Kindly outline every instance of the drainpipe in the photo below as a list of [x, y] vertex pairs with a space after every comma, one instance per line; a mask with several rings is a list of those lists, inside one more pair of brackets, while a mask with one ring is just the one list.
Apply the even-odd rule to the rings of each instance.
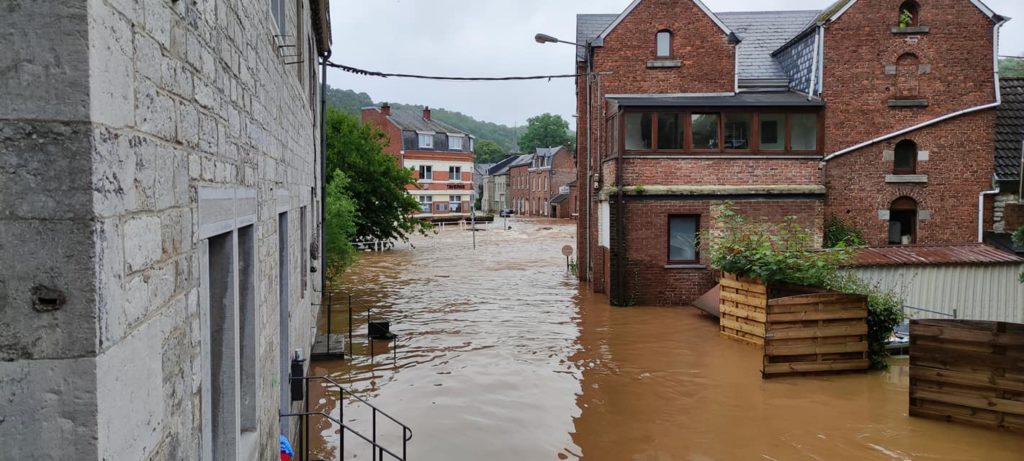
[[827, 162], [832, 159], [860, 149], [867, 146], [874, 144], [911, 132], [930, 126], [955, 117], [989, 109], [997, 108], [1001, 103], [1001, 96], [999, 79], [998, 58], [999, 30], [1007, 19], [997, 15], [998, 20], [993, 29], [993, 71], [995, 102], [966, 109], [944, 115], [939, 117], [904, 129], [898, 130], [871, 140], [846, 148], [831, 154], [825, 157], [821, 162]]
[[321, 56], [321, 97], [320, 118], [321, 125], [320, 154], [320, 216], [321, 220], [320, 231], [320, 254], [321, 268], [320, 272], [321, 282], [321, 295], [327, 292], [326, 281], [326, 276], [327, 264], [325, 228], [326, 224], [326, 197], [325, 193], [326, 183], [326, 141], [327, 137], [326, 132], [326, 96], [327, 84], [326, 80], [327, 70], [327, 62], [331, 56], [332, 52], [328, 51]]
[[987, 195], [995, 195], [1001, 192], [998, 186], [994, 190], [979, 192], [978, 214], [978, 243], [983, 243], [984, 221], [984, 197]]
[[587, 67], [587, 131], [587, 157], [586, 180], [585, 184], [587, 193], [586, 196], [586, 256], [587, 260], [586, 277], [587, 281], [593, 283], [592, 240], [592, 197], [593, 190], [592, 167], [593, 160], [592, 155], [592, 135], [593, 131], [592, 122], [592, 94], [591, 90], [592, 86], [593, 68], [593, 47], [591, 41], [587, 41], [586, 45]]

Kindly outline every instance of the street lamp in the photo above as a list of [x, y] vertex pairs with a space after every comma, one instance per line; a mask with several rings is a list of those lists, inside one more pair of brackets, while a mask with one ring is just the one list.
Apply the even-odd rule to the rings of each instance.
[[[591, 239], [592, 191], [591, 182], [593, 177], [592, 170], [593, 157], [592, 152], [592, 118], [591, 111], [593, 103], [591, 91], [594, 77], [592, 53], [592, 43], [588, 40], [585, 45], [573, 42], [564, 41], [550, 35], [539, 33], [534, 36], [536, 42], [540, 44], [553, 43], [562, 43], [575, 46], [584, 50], [587, 66], [587, 111], [586, 115], [587, 139], [587, 162], [585, 187], [586, 191], [586, 257], [587, 261], [586, 272], [586, 281], [593, 281], [593, 267], [591, 253], [592, 244]], [[600, 92], [600, 83], [598, 75], [598, 89]]]

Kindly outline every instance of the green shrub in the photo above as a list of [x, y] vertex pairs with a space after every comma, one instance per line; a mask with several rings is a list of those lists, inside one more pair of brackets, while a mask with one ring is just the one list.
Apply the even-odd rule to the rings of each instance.
[[835, 215], [831, 215], [825, 222], [825, 227], [823, 245], [826, 248], [852, 247], [859, 246], [864, 246], [866, 242], [861, 231], [856, 227], [845, 222]]
[[893, 292], [865, 282], [851, 273], [837, 273], [824, 284], [825, 288], [846, 293], [859, 294], [867, 297], [868, 307], [868, 331], [869, 357], [872, 368], [879, 369], [888, 368], [886, 360], [889, 354], [885, 344], [895, 329], [905, 318], [902, 308], [903, 300]]
[[852, 258], [852, 252], [846, 248], [846, 239], [841, 239], [833, 249], [821, 250], [814, 247], [814, 234], [798, 225], [793, 217], [789, 217], [781, 224], [755, 223], [735, 211], [730, 203], [719, 208], [717, 232], [710, 241], [709, 250], [712, 266], [725, 272], [758, 279], [768, 284], [785, 283], [826, 288], [840, 292], [865, 295], [868, 299], [868, 328], [869, 356], [873, 368], [885, 368], [887, 353], [885, 343], [895, 328], [903, 320], [902, 299], [892, 292], [864, 282], [852, 274], [839, 271], [841, 266]]

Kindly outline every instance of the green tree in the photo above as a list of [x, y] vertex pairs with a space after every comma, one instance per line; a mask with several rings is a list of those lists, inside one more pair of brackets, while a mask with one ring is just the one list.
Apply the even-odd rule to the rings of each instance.
[[342, 272], [355, 261], [357, 253], [352, 244], [357, 235], [356, 222], [358, 218], [357, 207], [348, 190], [350, 179], [341, 170], [335, 170], [331, 175], [332, 181], [326, 186], [325, 197], [325, 221], [326, 258], [328, 275], [331, 279]]
[[1024, 78], [1024, 58], [1001, 58], [999, 62], [1000, 77], [1005, 78]]
[[506, 155], [504, 150], [496, 142], [489, 140], [481, 140], [475, 144], [476, 163], [494, 163], [499, 161]]
[[344, 172], [349, 181], [345, 188], [354, 202], [357, 214], [355, 237], [387, 241], [394, 240], [405, 240], [414, 232], [424, 232], [429, 225], [413, 217], [420, 208], [417, 200], [407, 193], [406, 186], [416, 184], [411, 171], [400, 166], [396, 159], [383, 151], [387, 139], [379, 130], [368, 125], [364, 126], [353, 116], [329, 109], [327, 115], [327, 171], [332, 172], [328, 179], [328, 185], [335, 181], [337, 172]]
[[569, 124], [559, 115], [546, 113], [528, 119], [528, 125], [525, 132], [519, 141], [519, 146], [522, 151], [528, 153], [538, 148], [566, 146], [575, 152], [575, 135], [569, 128]]

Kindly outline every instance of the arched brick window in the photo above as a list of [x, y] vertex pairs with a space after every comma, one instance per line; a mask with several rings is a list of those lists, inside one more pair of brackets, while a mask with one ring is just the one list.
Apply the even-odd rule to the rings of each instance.
[[917, 27], [919, 24], [919, 6], [917, 2], [912, 0], [909, 0], [902, 3], [899, 8], [898, 23], [899, 27]]
[[901, 175], [916, 174], [916, 166], [918, 155], [918, 149], [916, 143], [911, 140], [903, 140], [896, 144], [895, 148], [893, 174]]
[[896, 65], [897, 69], [896, 76], [896, 90], [898, 99], [916, 99], [920, 98], [920, 86], [918, 77], [919, 75], [920, 62], [917, 56], [912, 53], [905, 53], [898, 58]]
[[662, 30], [657, 33], [656, 38], [656, 57], [671, 57], [672, 33], [667, 30]]
[[917, 239], [917, 229], [918, 211], [917, 202], [912, 198], [903, 196], [893, 201], [890, 207], [889, 214], [889, 233], [888, 242], [895, 245], [916, 243]]

